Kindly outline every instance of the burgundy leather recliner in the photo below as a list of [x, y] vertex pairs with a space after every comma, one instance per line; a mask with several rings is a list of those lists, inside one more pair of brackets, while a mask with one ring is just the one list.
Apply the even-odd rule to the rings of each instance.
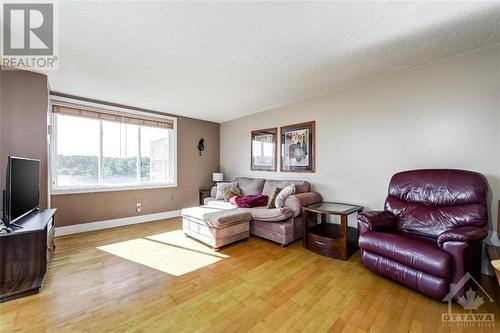
[[368, 211], [358, 215], [359, 244], [361, 251], [361, 262], [370, 269], [431, 297], [441, 300], [450, 292], [450, 283], [456, 283], [468, 272], [474, 275], [480, 271], [481, 255], [481, 241], [488, 234], [484, 227], [488, 222], [487, 203], [488, 182], [483, 175], [475, 172], [461, 170], [439, 169], [402, 171], [393, 176], [389, 185], [389, 192], [385, 202], [384, 211]]

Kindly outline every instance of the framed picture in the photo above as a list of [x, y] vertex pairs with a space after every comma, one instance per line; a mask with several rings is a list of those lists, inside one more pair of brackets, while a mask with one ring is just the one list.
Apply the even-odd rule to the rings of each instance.
[[281, 147], [281, 171], [288, 172], [315, 172], [315, 121], [308, 122], [281, 127], [280, 131]]
[[277, 165], [277, 128], [271, 128], [269, 129], [255, 130], [251, 132], [251, 170], [276, 171]]

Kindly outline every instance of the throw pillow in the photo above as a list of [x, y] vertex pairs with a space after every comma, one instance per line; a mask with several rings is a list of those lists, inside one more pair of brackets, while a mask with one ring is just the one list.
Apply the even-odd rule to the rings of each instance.
[[285, 201], [288, 196], [295, 194], [296, 189], [294, 184], [290, 184], [292, 185], [287, 186], [280, 191], [276, 198], [275, 203], [276, 208], [283, 208], [284, 206]]
[[281, 188], [277, 187], [275, 187], [273, 191], [272, 191], [268, 201], [267, 208], [271, 209], [276, 207], [275, 205], [275, 201], [277, 196], [282, 190]]
[[262, 190], [265, 182], [265, 179], [260, 179], [243, 177], [239, 177], [234, 180], [238, 182], [238, 187], [240, 188], [242, 195], [251, 195], [262, 194]]
[[237, 187], [237, 182], [220, 182], [222, 183], [217, 183], [217, 187], [216, 200], [224, 200], [224, 191], [231, 188], [232, 187]]
[[232, 187], [230, 188], [225, 190], [223, 194], [224, 199], [227, 203], [229, 200], [229, 199], [235, 196], [239, 196], [241, 193], [240, 189], [237, 187]]

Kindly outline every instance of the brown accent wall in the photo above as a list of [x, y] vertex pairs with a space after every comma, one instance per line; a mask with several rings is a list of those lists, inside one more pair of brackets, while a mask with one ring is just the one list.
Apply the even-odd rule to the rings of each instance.
[[[151, 189], [75, 194], [52, 195], [52, 206], [58, 209], [56, 217], [56, 226], [63, 226], [135, 216], [140, 215], [136, 210], [136, 202], [142, 202], [142, 214], [149, 214], [181, 209], [198, 204], [198, 190], [211, 184], [211, 174], [219, 170], [219, 124], [195, 119], [177, 116], [177, 145], [178, 186], [174, 188]], [[205, 140], [205, 149], [201, 157], [197, 149], [198, 141], [202, 136]]]
[[[4, 189], [7, 156], [11, 155], [39, 159], [41, 160], [41, 208], [47, 207], [48, 192], [47, 161], [47, 126], [48, 92], [47, 78], [45, 75], [27, 71], [0, 69], [0, 177], [0, 190]], [[1, 205], [3, 209], [3, 201], [0, 200]]]

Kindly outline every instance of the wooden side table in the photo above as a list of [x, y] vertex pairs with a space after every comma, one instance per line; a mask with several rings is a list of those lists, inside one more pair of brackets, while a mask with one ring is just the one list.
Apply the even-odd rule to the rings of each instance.
[[203, 189], [199, 189], [199, 204], [202, 205], [204, 204], [204, 199], [210, 197], [211, 195], [211, 188], [201, 188]]
[[[345, 260], [358, 249], [358, 233], [356, 228], [348, 227], [348, 216], [354, 213], [362, 212], [363, 208], [362, 206], [330, 202], [324, 202], [302, 208], [303, 238], [303, 244], [305, 248], [322, 255], [334, 258]], [[310, 221], [309, 216], [313, 214], [320, 214], [321, 218], [321, 223], [309, 226]], [[327, 215], [335, 215], [340, 216], [340, 224], [327, 223]]]

